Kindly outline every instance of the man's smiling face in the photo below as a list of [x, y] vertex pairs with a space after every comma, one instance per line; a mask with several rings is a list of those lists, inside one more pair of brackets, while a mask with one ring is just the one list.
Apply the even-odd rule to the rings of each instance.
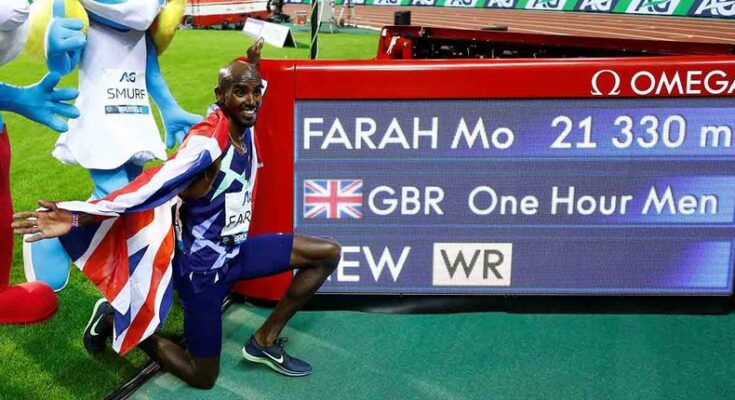
[[244, 128], [252, 127], [255, 123], [257, 118], [257, 113], [261, 103], [262, 99], [263, 86], [261, 77], [256, 67], [250, 64], [242, 62], [234, 62], [221, 71], [218, 86], [215, 90], [218, 102], [225, 113], [229, 116], [232, 121], [237, 123]]

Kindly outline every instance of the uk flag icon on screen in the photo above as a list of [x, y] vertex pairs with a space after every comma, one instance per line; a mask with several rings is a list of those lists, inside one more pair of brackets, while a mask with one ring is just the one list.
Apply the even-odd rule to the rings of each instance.
[[303, 217], [307, 219], [361, 219], [363, 199], [362, 192], [363, 182], [359, 179], [315, 179], [311, 180], [304, 180], [304, 200]]

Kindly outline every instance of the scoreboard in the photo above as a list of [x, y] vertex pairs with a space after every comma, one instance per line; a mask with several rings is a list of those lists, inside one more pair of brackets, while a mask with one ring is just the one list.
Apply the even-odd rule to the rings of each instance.
[[343, 254], [339, 267], [322, 288], [320, 293], [433, 294], [729, 295], [733, 292], [733, 245], [735, 241], [735, 107], [732, 58], [715, 56], [613, 59], [365, 62], [264, 62], [263, 73], [270, 83], [256, 129], [264, 155], [255, 225], [259, 231], [285, 231], [332, 237], [342, 244]]

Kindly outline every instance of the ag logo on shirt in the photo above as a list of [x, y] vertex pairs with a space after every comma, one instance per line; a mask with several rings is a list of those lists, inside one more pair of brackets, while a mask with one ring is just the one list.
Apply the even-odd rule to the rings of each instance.
[[120, 82], [127, 82], [134, 83], [136, 80], [136, 73], [134, 72], [123, 72], [123, 73], [119, 81]]

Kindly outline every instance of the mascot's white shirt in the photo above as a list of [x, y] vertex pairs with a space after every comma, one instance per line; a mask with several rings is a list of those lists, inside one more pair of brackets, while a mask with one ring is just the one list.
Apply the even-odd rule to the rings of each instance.
[[165, 148], [153, 117], [146, 84], [146, 45], [145, 32], [134, 30], [123, 32], [91, 21], [87, 39], [87, 45], [80, 62], [79, 79], [79, 95], [76, 104], [81, 113], [80, 118], [69, 120], [69, 131], [59, 136], [53, 155], [65, 164], [79, 164], [88, 169], [114, 170], [130, 160], [140, 165], [156, 158], [164, 160], [166, 156]]

